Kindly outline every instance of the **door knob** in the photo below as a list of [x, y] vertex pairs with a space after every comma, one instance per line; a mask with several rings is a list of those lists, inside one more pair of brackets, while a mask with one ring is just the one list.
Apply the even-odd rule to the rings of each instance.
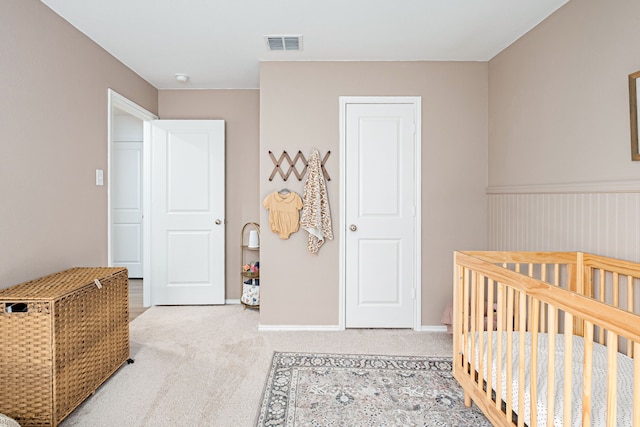
[[219, 225], [223, 222], [219, 219], [216, 219], [215, 222], [216, 225]]
[[355, 224], [351, 224], [353, 225], [349, 225], [351, 226], [349, 227], [351, 231], [355, 232], [357, 230], [357, 226]]

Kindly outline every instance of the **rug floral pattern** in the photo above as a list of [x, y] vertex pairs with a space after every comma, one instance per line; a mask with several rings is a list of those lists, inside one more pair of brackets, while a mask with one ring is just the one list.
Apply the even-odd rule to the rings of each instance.
[[453, 377], [451, 358], [427, 358], [421, 357], [280, 353], [276, 352], [274, 357], [265, 388], [262, 406], [258, 420], [258, 427], [325, 427], [342, 427], [365, 426], [369, 427], [450, 426], [491, 426], [488, 420], [476, 407], [468, 408], [464, 406], [462, 389]]

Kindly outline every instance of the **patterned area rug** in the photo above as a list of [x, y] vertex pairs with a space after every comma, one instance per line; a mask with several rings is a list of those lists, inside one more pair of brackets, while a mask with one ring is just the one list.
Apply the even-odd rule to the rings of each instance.
[[491, 426], [488, 420], [475, 406], [468, 408], [464, 406], [463, 391], [453, 377], [451, 358], [435, 358], [388, 356], [281, 353], [275, 352], [266, 385], [262, 405], [258, 420], [258, 427], [353, 426], [421, 426]]

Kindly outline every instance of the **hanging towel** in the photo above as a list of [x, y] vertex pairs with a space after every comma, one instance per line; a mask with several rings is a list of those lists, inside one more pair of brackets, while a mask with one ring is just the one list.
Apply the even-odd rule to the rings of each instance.
[[303, 198], [303, 204], [300, 225], [303, 229], [309, 232], [309, 235], [307, 247], [312, 254], [316, 254], [326, 239], [333, 239], [331, 220], [327, 191], [321, 164], [320, 155], [317, 149], [313, 149], [308, 161], [307, 178], [304, 189]]

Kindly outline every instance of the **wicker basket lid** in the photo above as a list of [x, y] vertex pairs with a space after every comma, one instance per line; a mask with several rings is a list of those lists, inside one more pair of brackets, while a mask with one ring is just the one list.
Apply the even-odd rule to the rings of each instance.
[[95, 283], [96, 278], [100, 281], [123, 271], [127, 268], [119, 267], [77, 267], [45, 276], [41, 278], [21, 283], [5, 289], [0, 290], [0, 300], [16, 299], [47, 300], [58, 298], [76, 290], [82, 286]]

